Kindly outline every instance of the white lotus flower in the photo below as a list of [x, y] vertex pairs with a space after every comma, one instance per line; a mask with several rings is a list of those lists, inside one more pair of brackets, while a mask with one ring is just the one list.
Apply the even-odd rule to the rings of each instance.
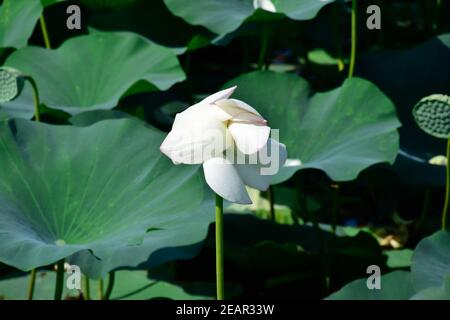
[[284, 145], [269, 137], [271, 130], [266, 121], [254, 108], [242, 101], [235, 99], [229, 99], [236, 87], [232, 87], [214, 94], [176, 115], [174, 123], [171, 131], [161, 145], [160, 150], [176, 164], [203, 164], [205, 179], [209, 186], [219, 195], [225, 199], [235, 203], [246, 204], [252, 203], [245, 187], [249, 186], [261, 190], [267, 190], [271, 182], [271, 178], [286, 161], [287, 153]]

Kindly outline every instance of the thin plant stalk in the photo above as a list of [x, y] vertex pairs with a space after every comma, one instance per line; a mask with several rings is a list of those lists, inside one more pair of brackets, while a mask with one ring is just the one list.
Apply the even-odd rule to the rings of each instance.
[[30, 83], [32, 87], [33, 94], [34, 108], [35, 121], [38, 122], [40, 122], [41, 118], [40, 113], [40, 102], [39, 93], [36, 82], [34, 80], [31, 76], [25, 76], [25, 80], [28, 80]]
[[31, 271], [29, 284], [28, 291], [28, 300], [33, 300], [34, 291], [35, 287], [35, 283], [37, 271], [38, 270], [34, 269]]
[[311, 220], [313, 224], [314, 231], [315, 231], [319, 246], [320, 266], [320, 272], [322, 284], [322, 291], [323, 295], [327, 295], [329, 293], [330, 283], [329, 257], [328, 252], [329, 252], [328, 248], [328, 244], [322, 231], [320, 227], [319, 222], [315, 214], [311, 214]]
[[274, 191], [272, 186], [269, 186], [269, 188], [267, 191], [267, 196], [269, 201], [270, 207], [269, 213], [269, 217], [272, 222], [276, 222], [275, 203], [275, 198]]
[[248, 68], [249, 60], [249, 46], [248, 41], [247, 39], [243, 39], [243, 56], [242, 69], [242, 73], [246, 73]]
[[265, 23], [263, 28], [261, 44], [259, 55], [258, 64], [258, 70], [262, 70], [266, 60], [267, 60], [267, 54], [269, 45], [270, 37], [270, 25], [267, 23]]
[[225, 300], [224, 289], [224, 264], [223, 228], [223, 198], [216, 194], [216, 204], [215, 208], [216, 216], [215, 228], [216, 254], [216, 280], [217, 300]]
[[343, 59], [341, 40], [341, 27], [339, 23], [338, 10], [338, 4], [334, 2], [332, 9], [332, 25], [333, 37], [334, 39], [337, 52], [338, 66], [338, 71], [341, 72], [343, 71], [345, 67]]
[[104, 298], [104, 293], [103, 295], [104, 289], [104, 283], [103, 279], [100, 279], [98, 282], [98, 292], [99, 300], [103, 300]]
[[348, 78], [352, 78], [354, 73], [356, 58], [357, 36], [357, 0], [352, 0], [352, 4], [351, 23], [351, 51], [350, 62]]
[[84, 278], [84, 298], [85, 300], [89, 300], [91, 299], [90, 296], [90, 280], [86, 275]]
[[[379, 47], [382, 48], [384, 47], [384, 28], [382, 28], [377, 32], [378, 34]], [[377, 0], [376, 4], [380, 7], [383, 12], [384, 4], [384, 0]]]
[[109, 300], [114, 286], [115, 280], [115, 272], [113, 271], [112, 270], [109, 274], [108, 284], [104, 295], [104, 300]]
[[414, 233], [417, 234], [421, 229], [425, 221], [426, 221], [429, 210], [430, 205], [431, 193], [431, 187], [427, 187], [425, 191], [424, 201], [421, 214], [420, 217], [415, 225], [414, 229]]
[[[295, 181], [297, 192], [297, 199], [299, 210], [300, 215], [304, 222], [308, 221], [309, 217], [309, 215], [307, 201], [306, 197], [303, 191], [303, 182], [301, 177], [300, 174], [296, 174], [295, 177]], [[298, 221], [300, 219], [296, 219], [298, 223]]]
[[440, 23], [441, 25], [440, 17], [442, 5], [442, 0], [436, 0], [436, 4], [435, 19], [435, 30], [438, 34], [440, 30]]
[[43, 13], [40, 17], [40, 25], [42, 33], [44, 40], [45, 46], [47, 49], [51, 49], [51, 45], [50, 40], [48, 33], [45, 18]]
[[[39, 106], [40, 102], [39, 99], [39, 95], [35, 81], [30, 77], [26, 76], [24, 80], [28, 80], [31, 84], [33, 92], [33, 97], [35, 109], [35, 120], [36, 122], [40, 122], [40, 115]], [[33, 298], [35, 286], [36, 274], [36, 269], [32, 269], [30, 276], [30, 279], [28, 291], [28, 300], [32, 300]]]
[[[265, 23], [263, 29], [261, 45], [259, 57], [258, 62], [258, 70], [262, 70], [264, 65], [266, 65], [266, 70], [267, 68], [267, 64], [265, 64], [265, 63], [267, 59], [267, 54], [269, 46], [270, 38], [270, 27], [271, 27], [269, 23]], [[270, 217], [272, 221], [275, 221], [274, 199], [273, 194], [273, 190], [271, 186], [270, 186], [267, 194], [268, 194], [269, 201], [270, 205]]]
[[333, 184], [332, 186], [333, 192], [333, 196], [332, 215], [332, 228], [333, 236], [337, 235], [336, 234], [337, 224], [338, 220], [339, 208], [339, 188], [340, 188], [338, 184]]
[[63, 258], [57, 262], [57, 269], [56, 282], [55, 287], [54, 300], [61, 300], [62, 298], [64, 279], [64, 274], [65, 270], [64, 269], [64, 265], [65, 259]]
[[325, 274], [325, 281], [324, 290], [327, 294], [329, 292], [331, 284], [331, 272], [334, 262], [334, 254], [336, 246], [336, 241], [337, 237], [336, 236], [338, 220], [339, 213], [339, 209], [340, 185], [336, 183], [331, 185], [332, 191], [332, 217], [331, 221], [332, 230], [331, 241], [329, 246], [325, 238], [324, 243], [324, 251], [326, 255]]
[[186, 52], [185, 56], [184, 69], [186, 75], [188, 75], [190, 72], [191, 63], [191, 59], [192, 57], [190, 52], [188, 52], [190, 51]]
[[442, 214], [442, 229], [445, 230], [447, 229], [447, 215], [449, 210], [450, 202], [450, 137], [447, 141], [447, 148], [446, 155], [447, 159], [446, 172], [446, 182], [445, 201], [444, 206]]
[[329, 271], [327, 267], [328, 262], [326, 253], [328, 252], [326, 240], [322, 231], [320, 228], [318, 219], [315, 213], [310, 213], [308, 209], [304, 187], [305, 184], [301, 175], [297, 173], [295, 176], [296, 187], [298, 196], [297, 196], [300, 209], [305, 217], [307, 216], [312, 223], [314, 231], [316, 235], [316, 239], [318, 243], [319, 250], [320, 264], [319, 273], [320, 271], [320, 277], [322, 288], [322, 293], [324, 296], [328, 294], [330, 281], [329, 280]]

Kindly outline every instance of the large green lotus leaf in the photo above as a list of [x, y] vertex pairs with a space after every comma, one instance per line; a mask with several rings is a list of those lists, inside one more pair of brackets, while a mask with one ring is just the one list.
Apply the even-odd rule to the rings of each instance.
[[303, 79], [293, 74], [285, 74], [266, 71], [256, 71], [241, 76], [229, 82], [226, 86], [238, 85], [238, 88], [233, 97], [243, 100], [257, 109], [268, 121], [271, 128], [280, 130], [280, 141], [286, 144], [289, 158], [296, 159], [298, 163], [284, 168], [274, 177], [273, 184], [285, 181], [300, 169], [313, 168], [325, 171], [333, 180], [340, 181], [353, 180], [361, 171], [374, 164], [386, 162], [392, 163], [397, 155], [399, 140], [397, 129], [400, 125], [393, 104], [377, 87], [365, 80], [357, 78], [346, 80], [340, 88], [324, 93], [314, 93], [308, 83]]
[[282, 12], [290, 18], [296, 20], [308, 20], [314, 18], [317, 14], [321, 8], [330, 3], [334, 2], [336, 0], [319, 0], [321, 1], [313, 0], [272, 0], [278, 12]]
[[43, 11], [43, 8], [47, 6], [65, 0], [4, 0], [2, 5], [0, 7], [0, 48], [20, 48], [26, 46], [28, 41], [32, 34], [38, 20]]
[[13, 118], [18, 118], [31, 119], [34, 115], [34, 111], [33, 96], [32, 87], [28, 81], [24, 83], [24, 88], [19, 96], [15, 99], [11, 101], [0, 103], [0, 110], [2, 110], [6, 113]]
[[415, 292], [413, 288], [410, 272], [402, 271], [394, 271], [394, 272], [381, 276], [381, 289], [368, 289], [367, 284], [367, 278], [360, 279], [353, 281], [328, 297], [327, 300], [406, 300], [411, 298]]
[[80, 127], [89, 126], [94, 124], [100, 121], [110, 119], [114, 119], [133, 118], [133, 116], [119, 110], [95, 110], [93, 111], [89, 111], [77, 114], [69, 118], [68, 121], [72, 124]]
[[450, 300], [450, 276], [447, 276], [445, 279], [443, 284], [439, 287], [433, 287], [425, 289], [419, 292], [410, 299], [413, 300]]
[[46, 7], [53, 4], [60, 2], [67, 1], [65, 0], [40, 0], [43, 6]]
[[52, 109], [60, 109], [73, 114], [83, 111], [97, 109], [109, 109], [114, 108], [121, 97], [127, 92], [136, 92], [140, 90], [148, 90], [155, 86], [161, 90], [167, 89], [175, 83], [184, 80], [185, 76], [178, 62], [176, 55], [170, 50], [133, 33], [123, 32], [99, 33], [71, 38], [55, 51], [36, 47], [26, 47], [18, 50], [9, 56], [5, 64], [14, 67], [24, 73], [32, 76], [37, 83], [42, 102]]
[[[179, 258], [189, 258], [196, 253], [196, 245], [206, 236], [208, 225], [214, 218], [208, 202], [203, 202], [203, 185], [196, 166], [175, 166], [158, 151], [164, 136], [162, 132], [131, 119], [105, 120], [88, 127], [56, 126], [17, 119], [0, 123], [0, 261], [23, 270], [27, 270], [52, 263], [67, 256], [71, 263], [79, 265], [83, 272], [93, 278], [101, 277], [112, 269], [125, 266], [134, 267], [150, 259], [153, 264]], [[96, 260], [93, 265], [87, 257]]]
[[[233, 31], [239, 27], [244, 21], [255, 13], [255, 8], [253, 4], [253, 0], [230, 0], [226, 1], [218, 0], [198, 0], [194, 1], [176, 0], [164, 0], [165, 4], [175, 15], [180, 17], [192, 25], [200, 25], [205, 27], [215, 33], [220, 35], [224, 35]], [[273, 2], [277, 13], [284, 13], [289, 17], [296, 20], [305, 20], [314, 18], [319, 10], [324, 6], [334, 0], [327, 1], [309, 0], [274, 0]]]
[[254, 11], [252, 1], [231, 0], [227, 1], [215, 0], [199, 0], [195, 1], [173, 0], [163, 0], [172, 13], [182, 18], [189, 23], [193, 25], [200, 25], [205, 27], [217, 34], [224, 35], [238, 28], [246, 18], [250, 16]]
[[[149, 279], [146, 271], [117, 271], [115, 274], [115, 284], [112, 291], [110, 299], [115, 300], [143, 300], [159, 298], [166, 298], [180, 300], [207, 299], [207, 297], [192, 295], [185, 292], [182, 288], [166, 282]], [[23, 300], [27, 299], [29, 275], [22, 275], [15, 277], [0, 280], [0, 299], [13, 300]], [[35, 289], [33, 300], [53, 300], [55, 287], [56, 273], [48, 271], [39, 271], [36, 276]], [[81, 296], [77, 289], [69, 290], [65, 285], [63, 288], [63, 298], [68, 299], [77, 299]], [[91, 281], [90, 290], [92, 299], [97, 299], [98, 295], [96, 281]], [[67, 274], [65, 274], [65, 281], [67, 281]]]
[[[207, 234], [208, 224], [214, 220], [213, 211], [214, 205], [212, 201], [213, 197], [211, 193], [200, 206], [193, 209], [186, 207], [184, 215], [177, 220], [166, 222], [172, 227], [151, 227], [147, 229], [145, 234], [140, 233], [131, 235], [127, 240], [127, 246], [118, 246], [114, 252], [107, 246], [101, 248], [107, 253], [100, 260], [99, 257], [86, 250], [75, 253], [68, 259], [69, 263], [79, 265], [82, 271], [93, 278], [99, 278], [111, 270], [111, 266], [135, 266], [142, 269], [148, 269], [176, 259], [190, 259], [198, 254], [202, 247], [203, 241]], [[170, 219], [176, 219], [178, 215], [173, 215]], [[192, 185], [190, 189], [195, 189], [198, 187]], [[134, 250], [129, 250], [131, 245]], [[198, 180], [196, 184], [201, 184]]]
[[38, 19], [42, 12], [43, 7], [40, 1], [36, 0], [4, 0], [2, 5], [0, 7], [0, 47], [5, 47], [20, 48], [27, 45], [28, 39], [31, 35]]
[[450, 233], [446, 231], [440, 231], [424, 239], [419, 243], [414, 251], [411, 268], [414, 285], [417, 291], [420, 291], [432, 287], [438, 287], [442, 286], [446, 277], [450, 276]]
[[155, 1], [141, 0], [137, 0], [129, 6], [120, 10], [93, 12], [90, 14], [88, 22], [92, 30], [115, 31], [119, 30], [135, 32], [157, 43], [170, 48], [178, 54], [182, 53], [187, 49], [195, 49], [208, 44], [212, 34], [204, 28], [192, 26], [182, 19], [173, 15], [167, 8], [162, 0]]
[[410, 267], [412, 262], [413, 250], [409, 249], [398, 249], [396, 250], [389, 250], [384, 252], [384, 253], [388, 258], [387, 262], [387, 266], [390, 268], [403, 268]]

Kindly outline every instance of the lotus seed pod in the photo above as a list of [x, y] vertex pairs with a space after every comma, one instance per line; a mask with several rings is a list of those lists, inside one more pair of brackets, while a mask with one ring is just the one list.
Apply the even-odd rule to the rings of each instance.
[[416, 105], [413, 110], [413, 115], [417, 124], [422, 130], [431, 135], [438, 138], [442, 138], [446, 139], [450, 138], [450, 96], [439, 94], [435, 94], [424, 98], [418, 103]]
[[8, 102], [14, 99], [19, 95], [22, 90], [24, 86], [24, 80], [25, 82], [23, 75], [19, 71], [12, 68], [6, 67], [0, 67], [0, 103]]

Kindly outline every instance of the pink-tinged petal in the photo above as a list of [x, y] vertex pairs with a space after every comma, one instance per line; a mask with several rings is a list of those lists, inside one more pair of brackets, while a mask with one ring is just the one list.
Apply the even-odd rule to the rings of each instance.
[[246, 103], [240, 100], [234, 99], [226, 99], [224, 100], [220, 100], [215, 102], [215, 104], [221, 108], [233, 117], [244, 112], [246, 112], [260, 116], [261, 116], [256, 109], [255, 109]]
[[239, 151], [245, 154], [253, 154], [257, 152], [265, 146], [268, 140], [270, 133], [270, 127], [263, 125], [257, 125], [249, 123], [232, 122], [228, 127], [228, 131], [229, 130], [234, 140]]
[[235, 123], [245, 123], [249, 124], [262, 125], [264, 126], [268, 123], [265, 119], [258, 115], [244, 111], [243, 113], [237, 114], [232, 118], [232, 122]]
[[217, 157], [208, 160], [203, 164], [203, 168], [206, 182], [216, 194], [229, 201], [240, 204], [251, 204], [252, 202], [245, 187], [244, 183], [232, 162], [222, 157]]

